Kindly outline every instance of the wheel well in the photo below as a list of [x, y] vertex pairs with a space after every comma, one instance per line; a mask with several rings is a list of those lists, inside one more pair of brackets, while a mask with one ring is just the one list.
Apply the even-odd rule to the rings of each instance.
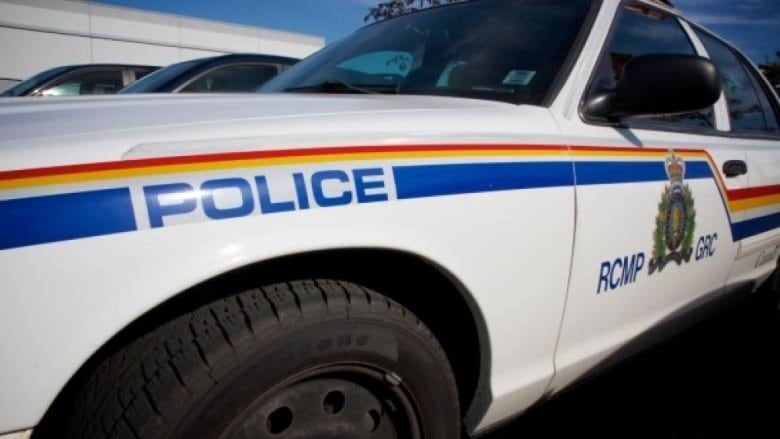
[[395, 300], [417, 315], [429, 328], [441, 344], [448, 357], [456, 378], [466, 428], [471, 432], [485, 412], [491, 399], [489, 383], [490, 349], [486, 326], [480, 310], [468, 291], [454, 276], [433, 262], [409, 253], [377, 249], [341, 249], [306, 253], [282, 257], [246, 266], [216, 277], [187, 290], [156, 307], [129, 325], [98, 350], [71, 379], [52, 405], [35, 431], [35, 438], [46, 437], [57, 429], [62, 411], [57, 408], [69, 406], [75, 391], [84, 384], [87, 374], [102, 360], [126, 344], [179, 314], [191, 311], [220, 297], [265, 284], [310, 278], [330, 278], [354, 282], [375, 290]]

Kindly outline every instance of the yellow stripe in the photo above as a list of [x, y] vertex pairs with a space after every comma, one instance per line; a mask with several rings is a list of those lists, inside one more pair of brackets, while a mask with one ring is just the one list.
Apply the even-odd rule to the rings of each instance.
[[780, 194], [775, 195], [770, 195], [759, 197], [741, 200], [733, 201], [729, 203], [732, 211], [742, 211], [755, 208], [766, 207], [775, 204], [780, 204]]
[[17, 179], [4, 181], [0, 181], [0, 189], [15, 189], [60, 184], [66, 184], [157, 175], [165, 175], [223, 170], [299, 164], [370, 160], [396, 159], [475, 157], [550, 156], [567, 155], [566, 149], [556, 150], [484, 150], [464, 151], [439, 151], [360, 153], [322, 155], [218, 161], [186, 164], [162, 165], [115, 170], [98, 171]]
[[[546, 156], [550, 157], [571, 155], [579, 157], [589, 156], [598, 157], [665, 157], [668, 151], [659, 150], [617, 151], [597, 150], [591, 151], [561, 149], [493, 150], [454, 151], [450, 150], [435, 151], [427, 150], [423, 151], [373, 152], [266, 158], [239, 160], [227, 160], [186, 164], [141, 166], [127, 169], [82, 172], [78, 173], [24, 178], [0, 181], [0, 190], [16, 189], [61, 184], [70, 184], [159, 175], [171, 175], [195, 172], [201, 172], [299, 164], [394, 159], [456, 158], [461, 157], [515, 157]], [[709, 158], [705, 152], [682, 152], [683, 157]]]
[[[635, 151], [599, 151], [579, 150], [575, 149], [571, 151], [571, 155], [579, 157], [584, 156], [604, 157], [604, 156], [627, 157], [633, 156], [636, 157], [667, 157], [668, 151], [641, 150]], [[684, 152], [677, 155], [689, 158], [695, 158], [708, 157], [707, 153], [701, 152]]]

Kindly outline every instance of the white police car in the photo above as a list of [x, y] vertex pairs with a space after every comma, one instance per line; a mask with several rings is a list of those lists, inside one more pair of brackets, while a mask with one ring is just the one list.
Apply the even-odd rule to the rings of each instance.
[[742, 54], [660, 2], [603, 0], [480, 0], [436, 8], [372, 25], [312, 56], [268, 84], [265, 96], [144, 96], [8, 101], [0, 105], [0, 431], [36, 437], [118, 438], [300, 438], [458, 438], [461, 429], [478, 435], [627, 355], [719, 301], [755, 290], [776, 270], [780, 240], [780, 140], [777, 96]]

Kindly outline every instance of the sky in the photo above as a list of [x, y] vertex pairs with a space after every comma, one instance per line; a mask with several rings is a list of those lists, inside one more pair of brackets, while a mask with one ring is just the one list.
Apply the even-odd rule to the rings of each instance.
[[326, 43], [331, 43], [344, 37], [368, 23], [363, 21], [369, 8], [382, 0], [93, 0], [95, 2], [215, 20], [314, 35], [326, 38]]
[[[364, 18], [369, 8], [381, 0], [96, 0], [97, 2], [241, 24], [264, 27], [325, 37], [328, 44], [346, 36], [366, 24]], [[780, 0], [672, 0], [677, 7], [684, 11], [686, 17], [723, 37], [741, 49], [756, 63], [763, 63], [767, 56], [774, 60], [775, 52], [780, 51]]]

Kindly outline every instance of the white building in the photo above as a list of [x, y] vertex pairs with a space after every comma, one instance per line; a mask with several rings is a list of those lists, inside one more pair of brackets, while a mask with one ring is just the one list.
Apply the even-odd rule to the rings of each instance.
[[73, 0], [0, 0], [0, 90], [17, 81], [49, 68], [64, 65], [92, 63], [121, 63], [165, 66], [179, 61], [228, 53], [260, 53], [303, 58], [324, 46], [324, 38], [269, 29], [239, 25]]

